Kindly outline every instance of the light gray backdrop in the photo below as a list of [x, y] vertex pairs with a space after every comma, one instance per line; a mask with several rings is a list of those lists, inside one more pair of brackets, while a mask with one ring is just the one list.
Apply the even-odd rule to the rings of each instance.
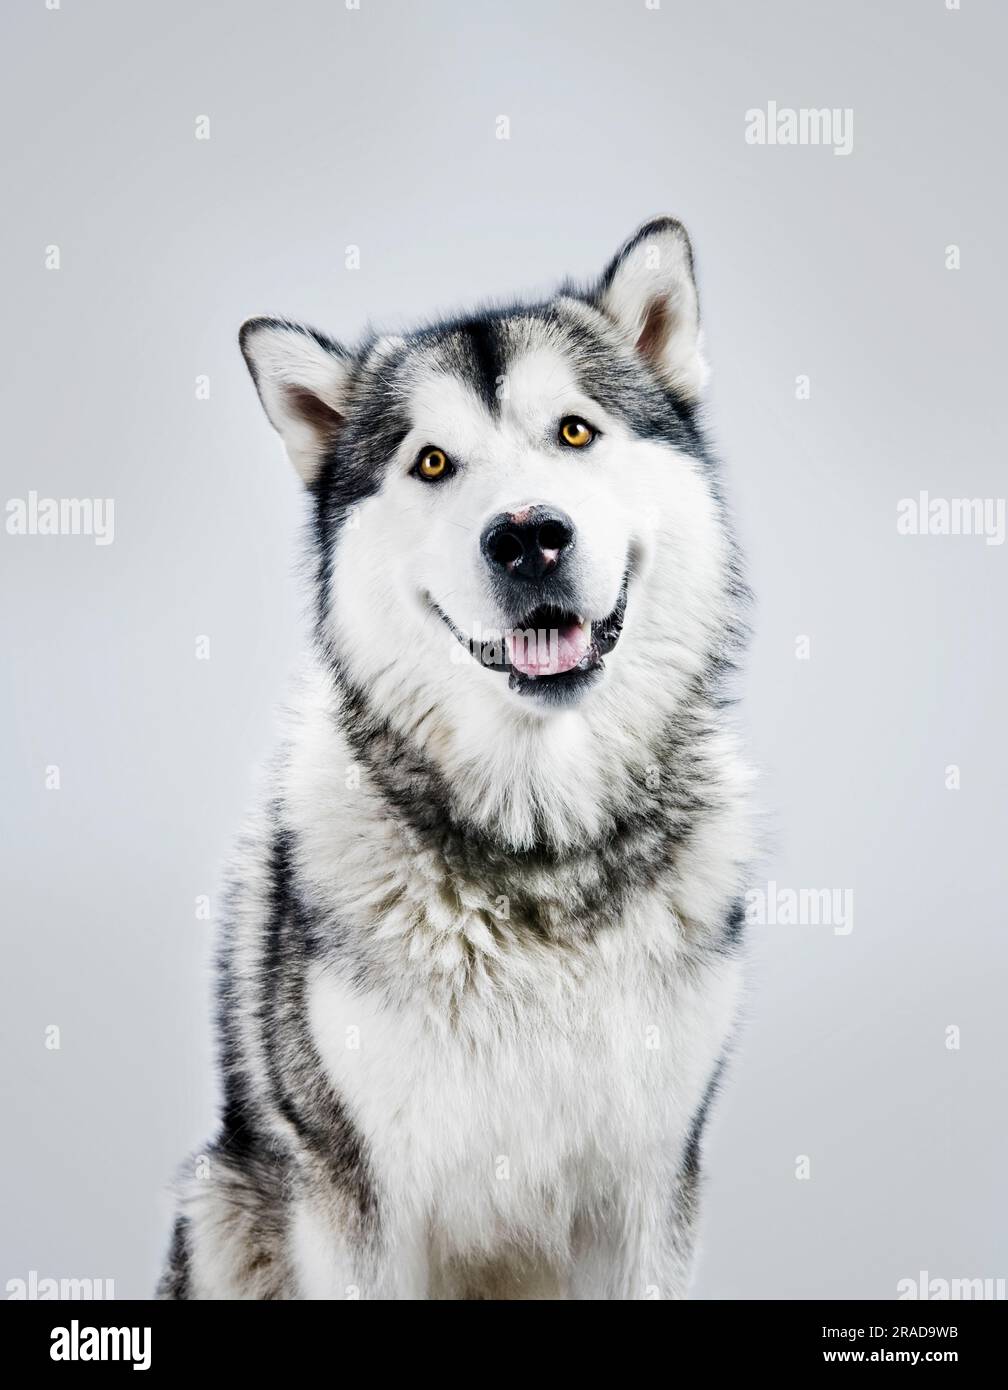
[[[240, 823], [300, 639], [302, 604], [293, 557], [303, 503], [235, 347], [238, 323], [255, 311], [299, 316], [339, 336], [595, 272], [641, 219], [677, 213], [694, 236], [713, 377], [710, 412], [759, 600], [744, 710], [768, 816], [764, 887], [853, 890], [853, 925], [756, 926], [748, 1026], [712, 1126], [699, 1295], [718, 1297], [895, 1296], [900, 1278], [1008, 1277], [1005, 1207], [1005, 547], [978, 536], [897, 534], [900, 498], [1004, 495], [1005, 235], [1003, 52], [1008, 26], [999, 0], [775, 0], [515, 0], [228, 3], [22, 0], [3, 13], [3, 498], [114, 498], [115, 538], [0, 534], [4, 600], [2, 1058], [1, 1277], [112, 1277], [120, 1296], [151, 1291], [167, 1230], [166, 1185], [178, 1160], [209, 1134], [213, 1115], [208, 963], [213, 924], [196, 918]], [[747, 109], [851, 108], [854, 150], [746, 143]]]

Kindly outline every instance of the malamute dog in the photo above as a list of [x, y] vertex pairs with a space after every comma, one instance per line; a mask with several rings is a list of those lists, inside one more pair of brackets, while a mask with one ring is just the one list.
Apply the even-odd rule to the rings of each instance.
[[592, 287], [566, 286], [546, 302], [492, 309], [348, 348], [311, 329], [268, 317], [245, 323], [240, 343], [265, 409], [310, 495], [316, 631], [284, 744], [233, 875], [220, 951], [219, 1004], [223, 1103], [219, 1135], [185, 1174], [161, 1296], [176, 1298], [679, 1298], [687, 1288], [696, 1219], [700, 1134], [739, 1010], [741, 901], [750, 857], [745, 770], [736, 748], [725, 685], [739, 647], [745, 596], [716, 470], [699, 418], [704, 372], [690, 241], [678, 221], [657, 219], [631, 237]]

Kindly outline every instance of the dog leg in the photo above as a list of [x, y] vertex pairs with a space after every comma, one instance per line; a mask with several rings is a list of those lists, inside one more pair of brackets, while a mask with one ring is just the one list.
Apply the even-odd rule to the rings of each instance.
[[160, 1298], [176, 1300], [205, 1299], [281, 1299], [293, 1296], [286, 1247], [287, 1216], [283, 1179], [284, 1169], [268, 1155], [248, 1156], [240, 1163], [211, 1146], [185, 1169], [179, 1181], [179, 1208], [167, 1261], [157, 1290]]
[[290, 1245], [299, 1297], [306, 1299], [339, 1300], [376, 1299], [425, 1299], [428, 1295], [428, 1257], [425, 1236], [415, 1222], [397, 1218], [383, 1210], [363, 1222], [358, 1214], [348, 1212], [340, 1194], [314, 1193], [298, 1197], [292, 1215]]
[[669, 1202], [667, 1190], [649, 1192], [644, 1188], [625, 1194], [581, 1217], [575, 1227], [571, 1295], [572, 1299], [611, 1300], [681, 1299], [686, 1296], [692, 1264], [695, 1206], [692, 1189], [686, 1191], [681, 1180], [674, 1184], [673, 1201]]

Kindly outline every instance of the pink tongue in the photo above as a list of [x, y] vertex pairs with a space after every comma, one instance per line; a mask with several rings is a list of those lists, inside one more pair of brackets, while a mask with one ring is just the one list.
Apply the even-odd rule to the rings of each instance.
[[556, 675], [574, 669], [590, 649], [590, 632], [579, 625], [570, 624], [559, 628], [515, 629], [506, 634], [509, 661], [517, 671], [530, 676]]

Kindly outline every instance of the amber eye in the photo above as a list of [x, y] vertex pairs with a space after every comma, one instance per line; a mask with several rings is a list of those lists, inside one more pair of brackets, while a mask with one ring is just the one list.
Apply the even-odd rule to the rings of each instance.
[[435, 481], [440, 479], [448, 474], [450, 470], [449, 462], [445, 453], [441, 449], [435, 447], [426, 449], [421, 453], [414, 470], [424, 479]]
[[581, 448], [591, 443], [595, 436], [595, 431], [582, 420], [576, 417], [570, 417], [561, 422], [559, 433], [560, 442], [574, 448]]

